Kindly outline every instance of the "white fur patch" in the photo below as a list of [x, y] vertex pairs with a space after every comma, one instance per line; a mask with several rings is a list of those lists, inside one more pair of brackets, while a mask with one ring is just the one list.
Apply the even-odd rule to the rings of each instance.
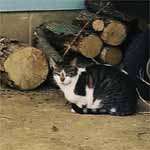
[[71, 77], [67, 76], [66, 75], [65, 71], [63, 70], [59, 73], [62, 74], [63, 72], [65, 79], [66, 80], [62, 81], [61, 80], [59, 75], [54, 75], [54, 78], [58, 85], [62, 85], [60, 84], [66, 85], [70, 84], [71, 80]]
[[104, 64], [102, 65], [111, 67], [113, 65], [109, 64]]
[[113, 113], [115, 113], [116, 112], [116, 108], [112, 108], [109, 110]]
[[102, 113], [106, 113], [107, 112], [106, 109], [100, 109], [99, 112]]
[[84, 68], [80, 68], [78, 69], [79, 73], [85, 72], [87, 70]]
[[128, 75], [128, 72], [123, 69], [121, 69], [121, 73], [122, 72], [127, 75]]
[[95, 113], [97, 112], [97, 109], [92, 109], [92, 112]]
[[70, 110], [72, 111], [70, 112], [75, 113], [75, 110], [73, 109]]
[[83, 108], [83, 113], [87, 114], [86, 113], [88, 112], [87, 108]]
[[[78, 71], [78, 74], [74, 77], [67, 77], [70, 78], [69, 84], [66, 84], [66, 85], [60, 82], [59, 76], [55, 75], [54, 78], [58, 85], [64, 93], [64, 94], [68, 101], [71, 101], [69, 102], [76, 104], [78, 107], [82, 108], [82, 105], [86, 105], [86, 100], [84, 96], [77, 95], [74, 93], [74, 89], [78, 80], [78, 79], [80, 75], [84, 70], [85, 69]], [[67, 81], [69, 80], [68, 78]]]
[[75, 77], [69, 77], [65, 76], [65, 79], [63, 84], [60, 80], [60, 77], [57, 75], [54, 76], [54, 78], [56, 81], [58, 85], [64, 93], [65, 96], [67, 100], [71, 102], [72, 103], [76, 104], [79, 108], [82, 108], [83, 105], [86, 105], [88, 109], [95, 109], [100, 108], [102, 107], [101, 102], [103, 100], [96, 99], [93, 103], [94, 98], [93, 95], [94, 89], [92, 88], [88, 88], [90, 87], [86, 86], [86, 96], [84, 96], [76, 95], [74, 92], [75, 87], [81, 73], [86, 71], [86, 69], [84, 68], [79, 68], [78, 73]]

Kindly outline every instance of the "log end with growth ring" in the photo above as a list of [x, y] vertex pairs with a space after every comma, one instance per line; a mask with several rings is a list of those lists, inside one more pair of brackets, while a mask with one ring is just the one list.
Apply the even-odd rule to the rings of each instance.
[[125, 39], [127, 37], [127, 33], [125, 25], [118, 21], [111, 21], [104, 29], [101, 35], [101, 39], [105, 42], [104, 43], [114, 46], [117, 46], [121, 44], [122, 44], [122, 43]]
[[[9, 55], [9, 56], [4, 63], [4, 67], [5, 71], [8, 75], [9, 79], [10, 80], [12, 81], [14, 85], [13, 86], [19, 88], [17, 89], [25, 90], [29, 90], [33, 89], [37, 87], [46, 80], [48, 73], [48, 64], [46, 59], [41, 50], [32, 47], [28, 47], [28, 46], [20, 50], [18, 50]], [[9, 85], [11, 86], [13, 85]]]
[[97, 54], [98, 56], [100, 52], [103, 45], [103, 43], [101, 39], [96, 35], [95, 34], [91, 34], [81, 39], [78, 45], [79, 52], [84, 56], [89, 58], [93, 58], [97, 56]]

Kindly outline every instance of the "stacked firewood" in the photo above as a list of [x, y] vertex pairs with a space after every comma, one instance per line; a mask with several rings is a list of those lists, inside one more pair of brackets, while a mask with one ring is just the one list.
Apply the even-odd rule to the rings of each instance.
[[87, 58], [90, 58], [94, 60], [113, 65], [117, 65], [121, 63], [123, 57], [123, 53], [122, 46], [127, 37], [129, 31], [129, 27], [130, 21], [126, 16], [119, 12], [113, 9], [109, 3], [103, 2], [100, 7], [97, 1], [91, 3], [88, 0], [86, 4], [88, 10], [81, 11], [77, 17], [72, 20], [72, 24], [59, 23], [55, 22], [51, 23], [44, 23], [37, 28], [34, 34], [34, 42], [36, 47], [41, 48], [43, 44], [38, 42], [41, 37], [40, 33], [43, 33], [42, 37], [46, 40], [48, 44], [52, 46], [57, 52], [63, 56], [70, 51], [73, 51], [82, 55]]
[[95, 64], [95, 62], [106, 63], [113, 65], [118, 65], [121, 63], [123, 56], [123, 50], [122, 48], [130, 30], [129, 29], [130, 20], [126, 16], [119, 12], [115, 10], [109, 2], [104, 1], [94, 0], [87, 0], [86, 5], [87, 9], [80, 12], [78, 16], [72, 20], [72, 24], [60, 23], [55, 22], [51, 23], [44, 23], [37, 27], [33, 35], [33, 47], [27, 45], [16, 40], [9, 39], [5, 38], [0, 38], [0, 82], [15, 88], [22, 90], [29, 90], [34, 89], [40, 85], [46, 80], [51, 72], [50, 67], [51, 66], [50, 61], [51, 58], [55, 59], [55, 61], [59, 62], [63, 61], [67, 53], [79, 54], [83, 57], [92, 60]]

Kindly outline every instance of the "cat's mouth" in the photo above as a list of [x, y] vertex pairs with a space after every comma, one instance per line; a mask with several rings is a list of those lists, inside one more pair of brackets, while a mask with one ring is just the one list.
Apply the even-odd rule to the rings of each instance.
[[66, 83], [65, 82], [61, 82], [62, 85], [66, 85], [65, 86], [70, 84], [72, 82], [70, 81]]

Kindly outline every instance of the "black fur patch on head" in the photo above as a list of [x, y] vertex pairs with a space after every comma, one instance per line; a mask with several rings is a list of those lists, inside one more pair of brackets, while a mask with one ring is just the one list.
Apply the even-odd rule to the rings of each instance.
[[66, 76], [73, 77], [77, 75], [78, 71], [77, 67], [68, 65], [66, 65], [65, 67], [64, 65], [64, 70], [66, 74]]

